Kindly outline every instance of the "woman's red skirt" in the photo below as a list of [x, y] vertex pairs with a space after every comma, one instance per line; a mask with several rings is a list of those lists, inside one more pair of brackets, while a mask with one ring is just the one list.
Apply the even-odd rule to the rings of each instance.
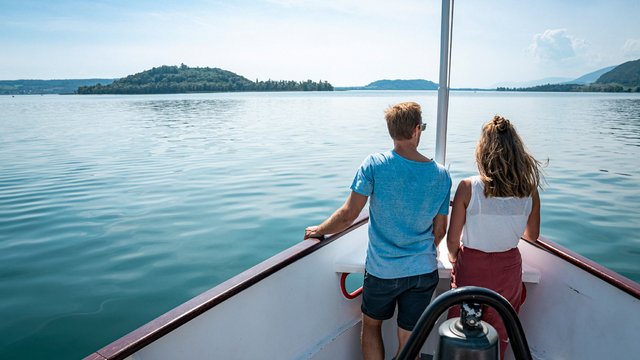
[[[489, 253], [461, 246], [458, 255], [457, 260], [454, 264], [451, 276], [451, 288], [467, 286], [479, 286], [493, 290], [500, 294], [510, 302], [514, 309], [518, 312], [526, 297], [526, 290], [522, 281], [522, 258], [518, 249], [514, 248], [504, 252]], [[499, 314], [493, 308], [484, 308], [483, 320], [492, 325], [498, 332], [501, 342], [500, 347], [502, 360], [508, 344], [508, 338], [506, 329]], [[458, 305], [449, 310], [448, 318], [460, 317], [460, 309]]]

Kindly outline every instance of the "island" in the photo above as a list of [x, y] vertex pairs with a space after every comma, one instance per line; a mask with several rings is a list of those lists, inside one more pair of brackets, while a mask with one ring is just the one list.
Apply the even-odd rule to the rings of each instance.
[[118, 79], [107, 85], [99, 84], [88, 86], [80, 86], [77, 90], [77, 94], [158, 94], [181, 93], [228, 92], [267, 91], [334, 91], [333, 86], [327, 81], [315, 82], [311, 80], [304, 81], [282, 80], [252, 81], [233, 72], [217, 68], [201, 67], [190, 67], [182, 63], [180, 66], [170, 66], [164, 65]]
[[429, 80], [417, 79], [402, 80], [404, 79], [389, 80], [385, 79], [386, 80], [377, 80], [365, 86], [343, 87], [336, 87], [336, 90], [437, 90], [439, 85]]

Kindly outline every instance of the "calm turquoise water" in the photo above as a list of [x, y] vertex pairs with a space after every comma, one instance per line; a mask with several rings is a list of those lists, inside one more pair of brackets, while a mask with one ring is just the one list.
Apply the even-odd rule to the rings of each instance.
[[[388, 150], [391, 146], [382, 116], [384, 108], [395, 102], [411, 100], [421, 103], [429, 126], [421, 147], [425, 153], [433, 155], [436, 92], [340, 92], [330, 93], [228, 94], [142, 96], [0, 96], [0, 345], [0, 359], [81, 358], [192, 297], [301, 240], [305, 226], [321, 221], [344, 201], [356, 167], [369, 152]], [[513, 120], [533, 153], [540, 159], [548, 159], [546, 188], [542, 195], [542, 235], [635, 280], [640, 282], [640, 96], [636, 94], [541, 94], [460, 92], [451, 95], [448, 158], [454, 182], [475, 173], [473, 150], [482, 124], [498, 112]]]

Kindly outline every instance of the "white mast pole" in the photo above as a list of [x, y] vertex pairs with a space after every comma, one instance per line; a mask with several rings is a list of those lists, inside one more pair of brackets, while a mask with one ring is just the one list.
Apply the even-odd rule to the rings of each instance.
[[437, 111], [436, 146], [435, 156], [437, 162], [443, 165], [445, 164], [446, 146], [449, 95], [450, 77], [449, 73], [450, 65], [451, 39], [453, 20], [453, 4], [454, 0], [442, 0], [441, 29], [440, 60], [440, 68]]

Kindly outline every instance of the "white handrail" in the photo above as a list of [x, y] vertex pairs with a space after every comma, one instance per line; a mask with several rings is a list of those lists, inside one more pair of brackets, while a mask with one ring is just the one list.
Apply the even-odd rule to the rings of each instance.
[[452, 38], [454, 0], [442, 0], [441, 31], [440, 58], [440, 68], [437, 111], [436, 144], [435, 157], [438, 163], [445, 165], [446, 152], [447, 132], [448, 110], [449, 97], [450, 77], [449, 73], [451, 60], [450, 58]]

